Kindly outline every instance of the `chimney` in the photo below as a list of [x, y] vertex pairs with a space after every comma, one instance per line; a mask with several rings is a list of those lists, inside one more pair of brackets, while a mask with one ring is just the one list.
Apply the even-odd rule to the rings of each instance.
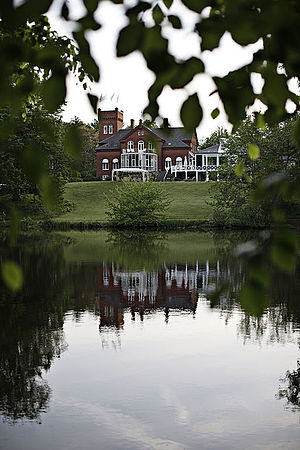
[[139, 127], [142, 127], [142, 119], [140, 119], [139, 122]]
[[133, 129], [134, 129], [135, 123], [134, 119], [131, 119], [130, 122], [130, 128]]
[[163, 121], [163, 128], [168, 128], [169, 126], [168, 118], [164, 118]]

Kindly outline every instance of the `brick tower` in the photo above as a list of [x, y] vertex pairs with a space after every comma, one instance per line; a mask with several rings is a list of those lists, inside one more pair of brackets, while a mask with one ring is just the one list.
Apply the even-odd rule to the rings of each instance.
[[98, 108], [99, 131], [99, 142], [113, 135], [118, 133], [118, 132], [123, 126], [123, 111], [119, 111], [116, 107], [115, 110], [109, 111], [102, 111]]

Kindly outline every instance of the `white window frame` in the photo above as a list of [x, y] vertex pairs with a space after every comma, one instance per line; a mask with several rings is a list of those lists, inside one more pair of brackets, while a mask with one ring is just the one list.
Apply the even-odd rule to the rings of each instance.
[[114, 169], [118, 169], [119, 167], [119, 162], [118, 158], [114, 158], [112, 162], [112, 168]]
[[127, 151], [132, 151], [133, 153], [134, 149], [134, 142], [132, 141], [128, 141], [127, 146]]
[[109, 160], [106, 158], [102, 160], [102, 170], [109, 170]]
[[138, 141], [138, 151], [143, 151], [145, 148], [145, 144], [143, 140], [139, 140], [141, 141]]
[[111, 123], [109, 126], [109, 134], [113, 134], [113, 126]]
[[165, 169], [170, 168], [172, 164], [172, 160], [171, 157], [166, 157], [165, 160]]
[[107, 125], [104, 125], [103, 128], [103, 134], [107, 134], [108, 129], [107, 131]]
[[182, 167], [182, 161], [183, 163], [182, 157], [178, 156], [177, 158], [176, 156], [176, 165], [180, 167]]

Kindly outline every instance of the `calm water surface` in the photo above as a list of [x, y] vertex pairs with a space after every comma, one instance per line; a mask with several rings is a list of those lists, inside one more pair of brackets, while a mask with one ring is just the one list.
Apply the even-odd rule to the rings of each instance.
[[[230, 256], [230, 248], [244, 236], [214, 235], [208, 233], [156, 234], [120, 234], [74, 232], [21, 237], [18, 247], [11, 251], [26, 271], [23, 291], [14, 296], [1, 287], [0, 302], [0, 448], [9, 450], [88, 449], [296, 449], [300, 448], [299, 346], [300, 326], [299, 277], [274, 276], [269, 299], [265, 305], [241, 305], [238, 301], [238, 293], [245, 278], [245, 270], [242, 264]], [[226, 283], [226, 289], [218, 299], [210, 296], [214, 290]], [[8, 253], [3, 241], [2, 250]], [[259, 311], [255, 317], [249, 313]]]

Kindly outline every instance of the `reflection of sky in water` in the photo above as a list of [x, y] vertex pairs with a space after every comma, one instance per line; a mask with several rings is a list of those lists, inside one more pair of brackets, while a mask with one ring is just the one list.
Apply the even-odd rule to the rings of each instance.
[[[15, 411], [14, 404], [18, 406], [16, 419], [29, 416], [24, 403], [34, 406], [31, 420], [20, 420], [13, 424], [0, 422], [0, 450], [102, 449], [107, 450], [129, 449], [281, 449], [298, 448], [300, 437], [299, 410], [287, 409], [287, 397], [277, 400], [281, 381], [288, 369], [295, 370], [298, 356], [299, 320], [300, 315], [295, 286], [284, 281], [285, 292], [276, 282], [264, 315], [259, 318], [252, 317], [241, 309], [237, 297], [244, 275], [241, 265], [215, 249], [205, 235], [194, 234], [170, 235], [167, 242], [161, 245], [148, 236], [146, 240], [122, 239], [107, 246], [100, 232], [68, 241], [49, 243], [48, 247], [28, 245], [22, 255], [22, 261], [27, 261], [26, 288], [19, 298], [0, 307], [4, 314], [0, 320], [6, 340], [0, 343], [0, 405], [10, 418]], [[230, 282], [219, 300], [208, 300], [208, 294], [226, 280]], [[5, 390], [1, 389], [1, 380], [14, 387], [5, 403]], [[35, 381], [36, 395], [28, 396], [28, 380]], [[45, 390], [38, 391], [39, 383], [44, 383]], [[209, 247], [202, 253], [205, 244]]]
[[[278, 389], [279, 377], [289, 368], [293, 369], [299, 353], [296, 334], [283, 346], [281, 342], [270, 342], [268, 324], [259, 344], [241, 339], [237, 333], [243, 315], [235, 308], [227, 323], [220, 311], [211, 309], [207, 301], [198, 301], [196, 314], [188, 313], [180, 315], [178, 310], [171, 311], [166, 324], [164, 311], [159, 310], [134, 321], [128, 307], [124, 312], [124, 323], [121, 329], [106, 326], [99, 332], [99, 318], [91, 313], [83, 313], [78, 321], [73, 320], [72, 314], [67, 314], [64, 326], [65, 338], [69, 347], [59, 360], [55, 360], [50, 371], [45, 377], [52, 389], [52, 397], [49, 412], [42, 416], [42, 424], [31, 423], [14, 428], [9, 448], [24, 449], [173, 449], [187, 449], [296, 448], [300, 438], [299, 414], [284, 410], [284, 401], [276, 400], [275, 395]], [[12, 430], [4, 425], [0, 425], [0, 449], [5, 448], [5, 440]], [[103, 338], [108, 345], [103, 346]]]

